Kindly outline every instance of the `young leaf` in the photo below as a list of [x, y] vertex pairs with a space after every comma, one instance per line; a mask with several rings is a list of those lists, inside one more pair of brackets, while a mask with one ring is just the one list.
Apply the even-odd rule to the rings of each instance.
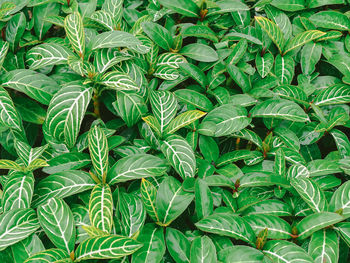
[[84, 57], [85, 49], [85, 36], [82, 18], [79, 12], [74, 12], [66, 17], [64, 21], [64, 27], [68, 38], [76, 53], [82, 58]]
[[280, 28], [272, 21], [267, 18], [261, 16], [257, 16], [256, 15], [255, 20], [259, 25], [268, 35], [275, 44], [281, 53], [283, 53], [282, 52], [284, 45], [284, 37], [282, 32]]
[[105, 182], [108, 171], [108, 152], [109, 154], [107, 138], [103, 131], [100, 127], [96, 126], [94, 126], [89, 132], [88, 138], [90, 155], [96, 174], [100, 181]]

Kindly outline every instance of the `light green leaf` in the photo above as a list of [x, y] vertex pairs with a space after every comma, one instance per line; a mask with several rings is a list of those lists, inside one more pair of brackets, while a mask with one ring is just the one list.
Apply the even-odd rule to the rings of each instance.
[[9, 43], [5, 41], [0, 40], [0, 68], [1, 68], [6, 57], [9, 47]]
[[146, 210], [149, 215], [154, 221], [158, 222], [159, 220], [156, 208], [156, 203], [157, 189], [153, 184], [146, 180], [147, 179], [142, 178], [140, 190], [141, 195], [141, 199]]
[[263, 56], [258, 52], [256, 56], [255, 62], [258, 72], [262, 78], [265, 78], [270, 72], [272, 68], [274, 63], [274, 59], [273, 55], [269, 52], [265, 53]]
[[166, 238], [166, 242], [167, 248], [170, 254], [175, 261], [181, 263], [189, 263], [190, 261], [190, 247], [191, 243], [190, 242], [184, 234], [180, 231], [173, 228], [167, 227], [165, 236]]
[[212, 102], [204, 95], [196, 91], [188, 89], [179, 89], [174, 92], [175, 95], [178, 100], [186, 104], [192, 105], [200, 110], [208, 112], [208, 111], [212, 110], [213, 106]]
[[100, 181], [104, 183], [106, 181], [106, 177], [108, 172], [108, 156], [109, 152], [107, 138], [104, 132], [101, 128], [96, 125], [96, 126], [90, 129], [88, 136], [89, 148], [91, 158], [94, 168], [96, 176], [98, 177]]
[[203, 117], [206, 113], [201, 111], [195, 110], [191, 110], [180, 114], [176, 118], [171, 121], [167, 127], [164, 132], [166, 134], [172, 134], [181, 128], [186, 126]]
[[91, 225], [109, 234], [111, 232], [113, 220], [113, 204], [112, 193], [110, 187], [106, 184], [97, 184], [93, 189], [90, 196], [89, 207], [89, 214]]
[[142, 244], [130, 238], [119, 236], [110, 235], [110, 236], [91, 238], [86, 240], [79, 244], [75, 252], [76, 263], [87, 259], [117, 259], [132, 254], [140, 248]]
[[272, 0], [271, 5], [282, 10], [287, 11], [294, 12], [292, 11], [297, 11], [305, 9], [305, 1], [303, 0]]
[[50, 248], [52, 249], [44, 250], [42, 251], [33, 255], [26, 259], [23, 263], [41, 263], [58, 262], [62, 262], [67, 263], [72, 262], [70, 258], [68, 253], [64, 250], [57, 248]]
[[160, 25], [156, 23], [152, 22], [143, 22], [142, 25], [143, 30], [151, 40], [157, 44], [160, 47], [168, 51], [170, 51], [172, 47], [173, 43], [173, 41], [170, 33], [167, 29]]
[[317, 64], [321, 57], [322, 53], [322, 45], [318, 43], [313, 43], [313, 42], [305, 44], [301, 51], [301, 58], [300, 62], [303, 74], [309, 75], [314, 72], [316, 64]]
[[76, 53], [82, 58], [84, 57], [85, 49], [85, 35], [82, 18], [79, 12], [74, 12], [66, 17], [64, 21], [64, 27], [68, 38]]
[[309, 42], [319, 38], [325, 35], [325, 33], [318, 30], [309, 30], [298, 34], [292, 39], [289, 41], [288, 42], [284, 49], [284, 54], [288, 53], [288, 52], [305, 44]]
[[76, 230], [73, 215], [68, 205], [61, 199], [51, 198], [45, 204], [38, 207], [38, 216], [40, 224], [49, 238], [55, 245], [57, 247], [64, 250], [70, 254], [74, 249]]
[[292, 57], [288, 55], [282, 56], [279, 53], [276, 57], [274, 70], [277, 77], [281, 85], [282, 84], [289, 84], [291, 83], [294, 76], [295, 66], [295, 65], [294, 61]]
[[280, 52], [281, 54], [284, 46], [284, 37], [282, 32], [280, 28], [272, 21], [267, 18], [261, 16], [257, 16], [256, 15], [255, 20], [260, 26], [268, 35], [271, 39], [276, 45]]
[[22, 171], [23, 169], [24, 168], [17, 163], [11, 160], [1, 159], [0, 162], [0, 169], [6, 169], [18, 171]]
[[251, 263], [259, 263], [263, 262], [263, 260], [264, 256], [262, 252], [254, 248], [248, 246], [238, 245], [234, 245], [236, 246], [226, 248], [220, 251], [219, 250], [218, 259], [226, 263], [230, 262]]

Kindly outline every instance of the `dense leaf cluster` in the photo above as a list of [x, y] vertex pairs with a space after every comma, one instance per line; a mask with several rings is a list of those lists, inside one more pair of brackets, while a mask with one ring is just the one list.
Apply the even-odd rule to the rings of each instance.
[[348, 262], [350, 241], [350, 165], [349, 118], [350, 106], [350, 13], [348, 0], [148, 0], [0, 0], [0, 140], [1, 146], [0, 159], [0, 263], [131, 262], [174, 262], [273, 263], [306, 262], [325, 263]]

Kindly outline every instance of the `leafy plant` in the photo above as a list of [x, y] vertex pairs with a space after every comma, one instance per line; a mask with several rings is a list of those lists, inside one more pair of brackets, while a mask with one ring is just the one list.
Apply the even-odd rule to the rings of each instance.
[[1, 151], [0, 170], [0, 258], [3, 263], [72, 262], [266, 262], [348, 262], [350, 241], [350, 143], [348, 138], [350, 123], [350, 16], [348, 0], [270, 0], [251, 1], [231, 0], [136, 0], [9, 0], [0, 2], [1, 37], [0, 44], [0, 133]]

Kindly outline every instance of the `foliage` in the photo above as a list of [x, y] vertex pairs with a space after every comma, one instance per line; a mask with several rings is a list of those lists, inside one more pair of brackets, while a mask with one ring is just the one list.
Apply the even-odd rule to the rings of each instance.
[[0, 144], [0, 261], [5, 263], [76, 262], [177, 262], [277, 262], [349, 262], [350, 230], [350, 143], [348, 138], [350, 123], [350, 0], [123, 0], [0, 0]]

